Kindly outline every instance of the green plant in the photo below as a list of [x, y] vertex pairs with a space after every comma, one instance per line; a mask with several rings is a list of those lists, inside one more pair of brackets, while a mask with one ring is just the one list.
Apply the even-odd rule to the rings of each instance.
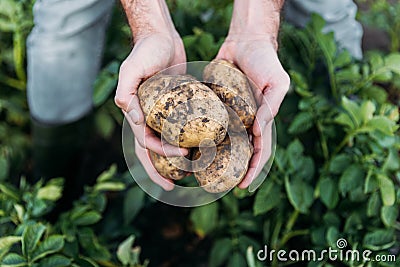
[[1, 52], [0, 57], [0, 154], [0, 180], [4, 180], [8, 176], [11, 169], [17, 169], [21, 167], [26, 159], [26, 152], [29, 145], [29, 140], [26, 131], [27, 125], [29, 121], [25, 92], [26, 84], [25, 57], [25, 40], [33, 24], [31, 12], [33, 1], [22, 1], [4, 0], [0, 2], [0, 48]]
[[[331, 34], [322, 34], [323, 20], [315, 15], [312, 21], [304, 30], [298, 30], [288, 25], [284, 25], [281, 41], [281, 56], [291, 76], [293, 90], [287, 97], [277, 118], [278, 144], [273, 167], [266, 180], [255, 194], [236, 189], [216, 203], [193, 209], [191, 219], [195, 230], [200, 237], [215, 236], [209, 259], [210, 266], [246, 266], [259, 266], [252, 251], [258, 251], [264, 243], [272, 250], [295, 248], [299, 250], [312, 249], [319, 251], [328, 247], [336, 248], [336, 240], [344, 237], [348, 242], [348, 248], [360, 250], [370, 249], [376, 254], [388, 254], [400, 246], [399, 237], [400, 224], [398, 219], [400, 188], [400, 142], [398, 126], [399, 114], [398, 107], [390, 103], [385, 87], [393, 86], [393, 76], [400, 74], [400, 53], [387, 54], [369, 53], [362, 62], [354, 62], [347, 51], [339, 51]], [[376, 262], [344, 262], [345, 266], [378, 266]], [[307, 266], [332, 266], [326, 257], [322, 262], [310, 262]], [[275, 256], [270, 264], [277, 267], [281, 264]], [[396, 262], [386, 262], [384, 266], [396, 266]]]
[[[93, 227], [101, 222], [108, 201], [106, 195], [110, 192], [118, 192], [126, 188], [126, 184], [119, 181], [115, 178], [116, 166], [112, 167], [100, 175], [95, 185], [85, 188], [85, 193], [79, 200], [75, 201], [72, 210], [62, 212], [55, 223], [50, 223], [46, 218], [47, 214], [55, 208], [55, 202], [62, 196], [63, 184], [63, 179], [59, 178], [53, 179], [44, 184], [42, 180], [31, 186], [22, 178], [18, 188], [6, 182], [0, 183], [0, 224], [1, 228], [0, 249], [0, 258], [1, 266], [131, 266], [144, 266], [148, 264], [141, 265], [139, 257], [140, 247], [133, 248], [134, 236], [129, 236], [115, 248], [106, 245], [104, 233], [99, 235]], [[116, 256], [111, 255], [116, 252]]]

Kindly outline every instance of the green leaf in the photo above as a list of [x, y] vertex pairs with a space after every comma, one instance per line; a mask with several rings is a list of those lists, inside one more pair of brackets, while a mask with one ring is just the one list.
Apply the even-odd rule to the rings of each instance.
[[329, 171], [334, 174], [340, 174], [350, 165], [352, 161], [351, 157], [346, 154], [339, 154], [332, 158], [332, 159], [329, 165]]
[[355, 129], [357, 126], [352, 119], [351, 116], [345, 113], [340, 113], [339, 115], [335, 117], [334, 121], [338, 124], [342, 125], [346, 127], [350, 130]]
[[339, 196], [338, 187], [336, 182], [330, 178], [322, 178], [319, 184], [320, 197], [322, 202], [324, 203], [327, 208], [331, 209], [335, 208], [339, 200]]
[[211, 232], [217, 225], [218, 221], [218, 202], [214, 202], [200, 207], [198, 207], [194, 208], [191, 213], [190, 217], [192, 222], [193, 223], [195, 232], [201, 237], [203, 237], [207, 234]]
[[307, 213], [310, 206], [312, 205], [313, 201], [313, 190], [310, 185], [309, 185], [298, 179], [294, 179], [293, 181], [289, 182], [289, 177], [285, 176], [285, 186], [290, 203], [292, 204], [295, 209], [302, 213]]
[[19, 193], [17, 189], [11, 185], [3, 183], [0, 183], [0, 191], [6, 196], [10, 198], [15, 201], [19, 201], [20, 197], [19, 198]]
[[142, 208], [144, 204], [145, 194], [143, 190], [138, 186], [135, 186], [128, 190], [125, 197], [124, 202], [124, 210], [123, 208], [124, 222], [125, 224], [129, 224], [136, 216], [138, 213]]
[[50, 254], [52, 254], [60, 250], [64, 247], [64, 240], [63, 236], [59, 235], [52, 235], [39, 244], [32, 254], [33, 261], [36, 261]]
[[62, 187], [55, 185], [53, 185], [49, 184], [51, 185], [46, 185], [46, 186], [39, 189], [37, 194], [37, 198], [42, 199], [44, 199], [54, 201], [58, 200], [62, 195]]
[[306, 80], [304, 76], [297, 72], [292, 70], [290, 70], [289, 73], [291, 78], [291, 82], [295, 85], [294, 88], [296, 92], [296, 93], [305, 98], [311, 97], [314, 95], [309, 91], [309, 87]]
[[106, 170], [99, 175], [97, 179], [97, 183], [101, 183], [109, 180], [112, 179], [115, 175], [117, 171], [117, 166], [116, 164], [112, 164], [108, 170]]
[[373, 53], [369, 55], [370, 57], [369, 62], [371, 66], [372, 71], [375, 72], [383, 67], [384, 63], [384, 61], [381, 55], [377, 53]]
[[135, 238], [132, 234], [131, 236], [130, 236], [126, 239], [118, 246], [117, 255], [117, 256], [119, 260], [123, 265], [127, 265], [131, 262], [131, 258], [132, 248]]
[[383, 206], [381, 209], [381, 218], [384, 225], [388, 227], [392, 227], [395, 225], [397, 217], [398, 217], [399, 213], [398, 207], [396, 206]]
[[272, 179], [270, 179], [263, 183], [261, 187], [258, 191], [256, 195], [254, 204], [253, 208], [253, 212], [255, 216], [258, 215], [263, 214], [269, 211], [275, 207], [281, 202], [280, 193], [280, 186], [274, 183]]
[[15, 253], [10, 253], [6, 255], [1, 263], [1, 266], [4, 267], [14, 267], [27, 266], [27, 263], [25, 259], [21, 256]]
[[375, 116], [365, 124], [367, 125], [367, 126], [372, 128], [374, 130], [379, 131], [383, 133], [391, 136], [394, 135], [394, 132], [396, 128], [395, 122], [384, 116]]
[[66, 257], [62, 255], [53, 255], [40, 261], [39, 266], [44, 267], [64, 267], [71, 266], [72, 262], [71, 260]]
[[[19, 236], [6, 236], [0, 238], [0, 262], [6, 253], [7, 254], [10, 249], [14, 244], [19, 242], [21, 241], [21, 237]], [[0, 213], [1, 215], [1, 210]]]
[[110, 70], [112, 70], [116, 68], [118, 69], [118, 65], [120, 65], [116, 62], [114, 61], [109, 64], [109, 66], [104, 69], [98, 76], [96, 80], [94, 85], [93, 98], [93, 103], [95, 107], [97, 107], [103, 104], [109, 97], [116, 87], [118, 78], [117, 77], [116, 73], [110, 72]]
[[0, 31], [5, 32], [14, 32], [16, 30], [17, 26], [17, 24], [15, 22], [4, 19], [0, 17]]
[[380, 72], [375, 74], [374, 77], [374, 82], [382, 83], [386, 83], [392, 80], [393, 78], [393, 73], [390, 71], [384, 71], [386, 72], [381, 71]]
[[26, 226], [22, 235], [22, 247], [23, 255], [26, 257], [31, 255], [31, 254], [37, 246], [40, 240], [46, 229], [46, 228], [43, 224], [37, 223], [38, 224], [34, 224]]
[[87, 227], [79, 229], [78, 233], [78, 237], [79, 243], [84, 250], [86, 255], [91, 258], [92, 261], [96, 261], [109, 260], [111, 256], [110, 253], [106, 247], [100, 243], [92, 228]]
[[383, 165], [382, 168], [385, 171], [395, 171], [400, 169], [400, 158], [398, 153], [398, 149], [394, 147], [390, 147], [388, 152], [389, 152]]
[[361, 124], [360, 107], [353, 101], [345, 97], [342, 97], [342, 105], [343, 107], [347, 112], [350, 116], [355, 126], [358, 128]]
[[104, 191], [121, 191], [125, 189], [125, 184], [121, 182], [103, 182], [95, 185], [94, 190], [95, 192]]
[[378, 229], [371, 232], [369, 232], [364, 236], [363, 243], [364, 247], [372, 250], [375, 251], [389, 248], [394, 244], [395, 240], [395, 234], [393, 230], [392, 229], [388, 230], [384, 229]]
[[347, 232], [351, 232], [356, 231], [362, 228], [363, 228], [363, 222], [359, 214], [355, 212], [353, 212], [347, 217], [346, 222], [344, 227], [344, 231]]
[[373, 115], [376, 109], [374, 104], [370, 101], [365, 101], [361, 104], [360, 111], [361, 118], [363, 122], [363, 123], [367, 122], [373, 118]]
[[209, 265], [210, 267], [214, 267], [223, 266], [223, 264], [227, 261], [231, 254], [232, 250], [232, 242], [230, 239], [226, 238], [221, 238], [223, 239], [217, 239], [213, 245], [211, 249], [209, 260]]
[[346, 50], [342, 52], [334, 59], [334, 65], [336, 68], [340, 68], [351, 63], [352, 58], [351, 57], [350, 53]]
[[326, 239], [328, 243], [331, 247], [336, 247], [336, 244], [339, 237], [339, 232], [337, 228], [332, 226], [330, 227], [329, 227], [326, 233]]
[[313, 115], [309, 112], [301, 112], [296, 115], [291, 124], [289, 127], [288, 132], [291, 134], [299, 134], [305, 132], [310, 129], [313, 125]]
[[367, 216], [370, 217], [377, 216], [379, 213], [381, 205], [381, 203], [378, 192], [374, 192], [370, 197], [368, 201], [367, 208]]
[[375, 176], [372, 174], [372, 170], [369, 170], [366, 177], [364, 187], [364, 194], [374, 192], [378, 190], [379, 189], [379, 185], [377, 180]]
[[393, 53], [387, 56], [386, 55], [385, 62], [385, 66], [391, 70], [391, 71], [395, 73], [400, 74], [400, 53]]
[[396, 197], [395, 193], [395, 189], [393, 181], [388, 177], [381, 175], [380, 174], [377, 178], [379, 183], [382, 201], [385, 206], [390, 206], [394, 205]]
[[365, 175], [362, 169], [359, 165], [353, 164], [352, 164], [345, 170], [340, 178], [339, 183], [339, 189], [343, 196], [344, 195], [348, 192], [349, 192], [363, 186], [363, 183]]
[[101, 214], [96, 211], [90, 211], [88, 212], [82, 214], [82, 215], [75, 219], [73, 223], [76, 225], [91, 225], [96, 223], [102, 218]]
[[3, 250], [9, 248], [14, 244], [21, 241], [21, 237], [19, 236], [8, 236], [4, 237], [1, 237], [0, 240], [0, 250]]
[[372, 85], [370, 86], [365, 88], [360, 92], [360, 96], [364, 98], [376, 100], [375, 101], [378, 103], [380, 103], [380, 104], [385, 102], [388, 96], [387, 92], [382, 88], [376, 85]]
[[98, 133], [105, 139], [109, 139], [111, 136], [113, 132], [115, 127], [115, 123], [113, 118], [110, 114], [105, 112], [106, 111], [98, 111], [95, 117], [95, 123]]

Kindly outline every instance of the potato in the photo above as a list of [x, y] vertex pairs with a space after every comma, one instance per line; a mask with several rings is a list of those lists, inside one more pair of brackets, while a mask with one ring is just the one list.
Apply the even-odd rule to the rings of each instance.
[[191, 170], [191, 162], [185, 157], [170, 157], [168, 158], [164, 156], [158, 154], [150, 150], [150, 158], [155, 168], [163, 177], [175, 180], [179, 180], [185, 177], [189, 172], [185, 170]]
[[158, 74], [145, 81], [138, 89], [138, 95], [148, 126], [158, 132], [170, 144], [187, 148], [194, 147], [198, 147], [204, 139], [213, 141], [217, 144], [221, 143], [225, 137], [229, 118], [224, 105], [215, 93], [205, 85], [188, 75], [166, 75]]
[[[234, 121], [229, 123], [239, 124], [243, 123], [246, 128], [250, 128], [253, 124], [257, 109], [257, 105], [251, 89], [250, 84], [246, 76], [233, 64], [225, 60], [217, 59], [208, 64], [205, 68], [203, 74], [204, 83], [208, 85], [218, 96], [223, 102], [237, 113], [241, 121]], [[231, 128], [238, 128], [238, 126], [234, 126]]]
[[223, 192], [231, 189], [241, 182], [247, 171], [250, 160], [253, 152], [253, 148], [249, 141], [248, 135], [236, 134], [226, 137], [222, 143], [216, 147], [216, 154], [214, 159], [211, 164], [204, 164], [204, 162], [209, 161], [208, 157], [211, 153], [212, 148], [206, 147], [202, 149], [202, 154], [199, 149], [195, 151], [193, 157], [193, 169], [195, 170], [194, 175], [200, 186], [203, 186], [206, 191], [213, 193]]

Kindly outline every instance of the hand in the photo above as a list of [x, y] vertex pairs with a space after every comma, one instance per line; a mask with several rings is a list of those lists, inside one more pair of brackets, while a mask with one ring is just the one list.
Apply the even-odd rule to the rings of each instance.
[[252, 36], [236, 35], [228, 37], [222, 46], [216, 58], [231, 61], [243, 71], [254, 84], [253, 88], [253, 92], [259, 107], [256, 114], [256, 120], [251, 130], [254, 152], [250, 162], [248, 172], [238, 187], [243, 189], [248, 187], [251, 183], [260, 173], [263, 167], [268, 160], [271, 154], [271, 148], [272, 120], [278, 112], [281, 103], [289, 88], [290, 82], [289, 76], [283, 68], [278, 57], [273, 39], [267, 36], [262, 36], [255, 38]]
[[[155, 134], [153, 130], [147, 126], [144, 117], [137, 94], [138, 87], [143, 80], [164, 69], [176, 64], [185, 63], [186, 59], [183, 43], [177, 33], [173, 35], [161, 33], [155, 33], [145, 36], [137, 40], [134, 47], [129, 55], [121, 65], [115, 100], [116, 105], [122, 109], [129, 123], [137, 141], [136, 152], [149, 175], [151, 179], [164, 188], [171, 190], [170, 186], [165, 186], [164, 178], [159, 175], [155, 170], [150, 160], [142, 150], [149, 149], [159, 154], [166, 156], [180, 156], [188, 154], [188, 150], [183, 148], [179, 148], [162, 142]], [[181, 72], [186, 72], [182, 68]]]

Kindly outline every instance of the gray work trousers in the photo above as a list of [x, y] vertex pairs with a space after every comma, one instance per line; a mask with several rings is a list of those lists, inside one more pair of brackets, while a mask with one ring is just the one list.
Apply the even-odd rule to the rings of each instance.
[[[104, 42], [107, 20], [113, 5], [113, 0], [37, 0], [34, 7], [34, 27], [28, 38], [27, 47], [28, 79], [27, 97], [31, 115], [37, 121], [48, 124], [63, 124], [75, 121], [86, 115], [92, 108], [92, 87], [99, 69]], [[349, 50], [356, 59], [361, 57], [361, 45], [362, 29], [360, 24], [355, 20], [356, 6], [352, 0], [286, 0], [284, 18], [297, 26], [304, 26], [313, 12], [320, 14], [327, 22], [325, 30], [334, 32], [339, 45]]]

